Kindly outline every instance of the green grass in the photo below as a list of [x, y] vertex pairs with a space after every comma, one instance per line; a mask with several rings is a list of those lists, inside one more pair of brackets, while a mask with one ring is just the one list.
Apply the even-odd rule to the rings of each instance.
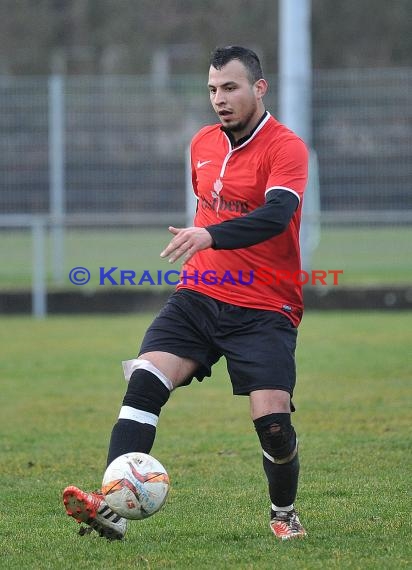
[[[64, 281], [60, 286], [54, 285], [52, 275], [52, 245], [51, 238], [47, 239], [46, 248], [47, 276], [48, 283], [51, 289], [61, 289], [79, 291], [78, 287], [70, 283], [68, 275], [71, 268], [81, 266], [89, 269], [92, 276], [90, 283], [87, 288], [99, 288], [99, 266], [109, 269], [114, 266], [120, 269], [134, 270], [138, 276], [146, 269], [155, 276], [158, 269], [165, 271], [179, 267], [176, 263], [173, 267], [160, 258], [160, 253], [170, 240], [171, 235], [167, 230], [149, 229], [135, 231], [111, 229], [106, 231], [67, 230], [65, 240]], [[15, 231], [2, 234], [0, 242], [0, 258], [3, 262], [0, 266], [0, 290], [9, 290], [27, 288], [31, 286], [32, 264], [31, 233], [26, 231]]]
[[268, 529], [268, 501], [257, 439], [248, 415], [248, 398], [232, 397], [224, 362], [217, 364], [212, 380], [175, 391], [163, 412], [153, 453], [168, 469], [173, 486], [164, 510], [145, 521], [131, 523], [125, 542], [110, 543], [96, 536], [78, 537], [76, 523], [65, 515], [60, 492], [68, 483], [93, 488], [100, 484], [110, 430], [116, 418], [125, 386], [119, 361], [132, 357], [152, 315], [121, 317], [52, 317], [40, 322], [25, 317], [3, 318], [0, 335], [3, 358], [1, 362], [0, 469], [0, 567], [10, 569], [101, 569], [162, 568], [187, 569], [388, 569], [411, 568], [410, 523], [410, 394], [412, 330], [409, 313], [307, 313], [300, 328], [295, 424], [300, 438], [302, 467], [298, 506], [309, 536], [303, 541], [276, 543]]
[[313, 257], [312, 266], [316, 269], [342, 269], [344, 273], [339, 278], [339, 285], [385, 285], [389, 284], [412, 285], [412, 257], [411, 253], [412, 233], [412, 227], [387, 227], [385, 228], [362, 228], [330, 229], [322, 231], [320, 244]]
[[[339, 276], [339, 285], [362, 285], [411, 284], [412, 278], [410, 245], [412, 241], [412, 227], [397, 227], [395, 228], [365, 228], [323, 229], [321, 239], [312, 261], [312, 268], [325, 271], [339, 269], [345, 272]], [[51, 241], [47, 242], [48, 284], [51, 289], [79, 290], [67, 279], [70, 269], [77, 266], [86, 266], [92, 274], [90, 284], [85, 286], [90, 289], [103, 289], [99, 285], [99, 266], [109, 268], [113, 266], [134, 270], [139, 277], [145, 269], [155, 276], [157, 270], [179, 269], [178, 263], [172, 266], [158, 256], [171, 237], [167, 229], [125, 230], [111, 229], [90, 231], [68, 230], [66, 234], [64, 272], [64, 282], [58, 286], [53, 283], [51, 261]], [[26, 289], [30, 287], [32, 267], [30, 233], [26, 231], [17, 231], [2, 232], [0, 242], [0, 290]], [[111, 286], [106, 283], [105, 290]]]

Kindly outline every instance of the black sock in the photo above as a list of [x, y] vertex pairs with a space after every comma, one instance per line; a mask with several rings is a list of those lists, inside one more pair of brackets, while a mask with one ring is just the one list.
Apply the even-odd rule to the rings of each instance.
[[280, 464], [275, 464], [265, 457], [263, 457], [263, 465], [268, 481], [270, 501], [277, 507], [288, 506], [294, 503], [297, 494], [299, 471], [299, 462], [298, 455], [297, 453], [290, 463]]
[[155, 426], [127, 419], [119, 419], [112, 429], [107, 461], [107, 466], [115, 459], [121, 455], [131, 452], [137, 452], [150, 453], [155, 438], [156, 430]]

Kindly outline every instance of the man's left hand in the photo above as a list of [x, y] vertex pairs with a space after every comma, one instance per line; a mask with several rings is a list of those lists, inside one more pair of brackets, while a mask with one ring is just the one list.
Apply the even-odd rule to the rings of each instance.
[[204, 228], [199, 227], [177, 228], [170, 226], [168, 229], [174, 236], [167, 247], [161, 252], [160, 257], [164, 258], [169, 256], [169, 262], [172, 263], [182, 257], [185, 262], [186, 262], [198, 251], [211, 247], [214, 244], [212, 238], [209, 232]]

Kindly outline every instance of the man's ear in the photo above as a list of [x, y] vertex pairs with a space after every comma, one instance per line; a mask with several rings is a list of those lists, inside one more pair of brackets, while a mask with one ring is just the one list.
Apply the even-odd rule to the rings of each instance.
[[268, 87], [268, 85], [265, 79], [262, 78], [255, 82], [254, 87], [255, 92], [257, 97], [261, 99], [262, 98], [263, 98], [267, 91]]

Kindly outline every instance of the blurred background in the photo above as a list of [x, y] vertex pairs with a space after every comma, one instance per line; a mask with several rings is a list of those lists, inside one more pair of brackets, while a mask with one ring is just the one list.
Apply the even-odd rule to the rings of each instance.
[[[166, 269], [158, 254], [168, 241], [167, 225], [187, 224], [188, 215], [186, 159], [190, 138], [200, 126], [217, 120], [210, 108], [206, 85], [209, 54], [217, 45], [242, 44], [257, 50], [270, 86], [265, 105], [274, 116], [279, 116], [280, 1], [270, 0], [149, 0], [0, 0], [0, 312], [23, 312], [32, 308], [39, 317], [47, 311], [46, 293], [80, 291], [67, 279], [70, 268], [81, 265], [89, 269], [93, 277], [82, 290], [90, 298], [101, 291], [96, 277], [99, 266], [116, 266], [137, 271]], [[400, 294], [406, 303], [412, 304], [412, 94], [412, 5], [410, 0], [347, 0], [343, 2], [303, 0], [310, 9], [310, 94], [310, 145], [313, 151], [312, 179], [302, 238], [306, 268], [344, 270], [339, 287], [378, 287], [385, 290], [384, 305], [397, 307]]]

